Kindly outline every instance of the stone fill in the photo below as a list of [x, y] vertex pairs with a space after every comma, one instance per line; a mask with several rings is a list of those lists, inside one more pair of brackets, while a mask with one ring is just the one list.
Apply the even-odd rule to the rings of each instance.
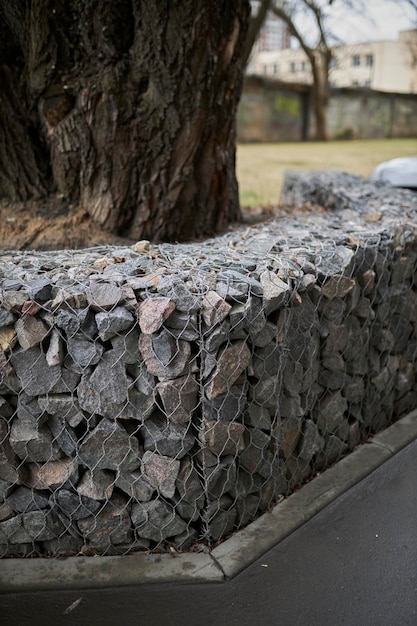
[[248, 523], [299, 484], [330, 465], [370, 435], [417, 406], [417, 195], [374, 184], [340, 172], [288, 173], [284, 185], [284, 201], [321, 203], [323, 211], [236, 229], [204, 242], [177, 245], [140, 242], [131, 248], [101, 247], [77, 251], [0, 253], [0, 555], [126, 554], [138, 550], [200, 549], [203, 542], [214, 542]]

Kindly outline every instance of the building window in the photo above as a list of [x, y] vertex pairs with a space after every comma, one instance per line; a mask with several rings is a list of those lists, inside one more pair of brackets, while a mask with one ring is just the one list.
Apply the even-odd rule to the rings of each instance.
[[360, 66], [360, 55], [354, 55], [352, 58], [352, 64], [355, 68], [356, 67]]
[[367, 67], [372, 67], [373, 65], [373, 55], [371, 54], [367, 54], [365, 58], [365, 63]]
[[356, 87], [359, 86], [359, 81], [357, 80], [353, 80], [352, 82], [352, 86]]
[[302, 61], [300, 67], [301, 72], [306, 72], [306, 62], [304, 61]]
[[368, 79], [366, 81], [365, 79], [364, 86], [367, 87], [371, 87], [371, 81], [372, 80]]
[[277, 75], [279, 70], [278, 65], [279, 64], [274, 64], [273, 67], [273, 74], [276, 75]]
[[263, 74], [266, 75], [267, 75], [268, 71], [268, 67], [267, 65], [263, 65], [262, 70], [263, 68]]
[[332, 55], [330, 62], [330, 68], [332, 69], [336, 69], [338, 67], [339, 63], [339, 61], [337, 57], [333, 57]]
[[291, 73], [295, 73], [296, 71], [296, 64], [295, 62], [291, 62], [290, 65], [290, 71]]

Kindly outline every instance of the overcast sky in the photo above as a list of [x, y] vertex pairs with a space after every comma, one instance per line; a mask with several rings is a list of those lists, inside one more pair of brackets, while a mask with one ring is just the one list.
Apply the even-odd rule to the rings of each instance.
[[384, 40], [397, 39], [399, 31], [413, 28], [412, 15], [411, 11], [406, 12], [404, 5], [399, 2], [384, 0], [365, 0], [368, 18], [338, 9], [338, 2], [334, 8], [335, 18], [332, 22], [332, 29], [341, 39], [347, 43], [352, 43], [370, 40]]

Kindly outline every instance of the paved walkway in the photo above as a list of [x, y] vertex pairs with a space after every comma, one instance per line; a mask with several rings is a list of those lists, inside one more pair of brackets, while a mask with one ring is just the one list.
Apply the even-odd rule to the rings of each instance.
[[288, 626], [396, 626], [417, 624], [417, 441], [414, 441], [341, 496], [230, 581], [225, 583], [139, 585], [107, 589], [12, 593], [0, 596], [0, 614], [6, 626], [42, 625], [135, 626]]

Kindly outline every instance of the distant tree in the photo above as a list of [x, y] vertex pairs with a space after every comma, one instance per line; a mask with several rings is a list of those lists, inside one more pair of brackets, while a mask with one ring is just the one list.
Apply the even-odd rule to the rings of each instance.
[[0, 197], [16, 201], [39, 197], [57, 191], [87, 210], [94, 219], [107, 229], [139, 239], [182, 240], [217, 231], [240, 217], [237, 182], [235, 172], [235, 118], [242, 87], [244, 49], [250, 13], [249, 0], [0, 0]]
[[269, 10], [287, 25], [290, 35], [295, 38], [306, 55], [311, 67], [313, 86], [313, 107], [317, 140], [327, 140], [327, 116], [329, 100], [329, 77], [332, 55], [331, 46], [337, 41], [329, 27], [329, 10], [337, 4], [342, 5], [352, 11], [364, 11], [364, 4], [362, 0], [260, 0], [257, 15], [258, 20], [253, 20], [252, 27], [257, 28], [259, 33], [262, 26], [259, 22], [260, 18], [265, 17]]

